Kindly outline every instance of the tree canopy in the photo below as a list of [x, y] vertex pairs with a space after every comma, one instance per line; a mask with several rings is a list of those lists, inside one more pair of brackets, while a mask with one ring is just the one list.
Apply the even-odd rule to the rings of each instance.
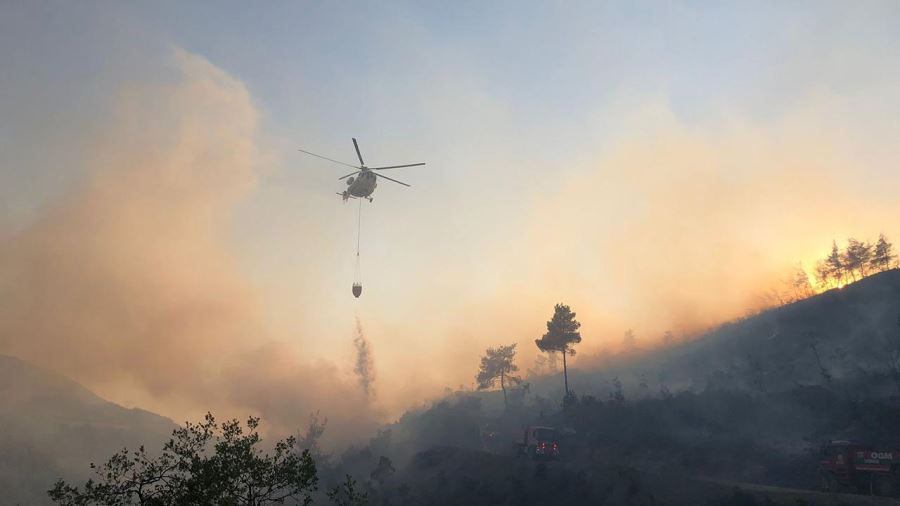
[[854, 238], [849, 238], [843, 257], [843, 262], [845, 270], [852, 276], [854, 280], [868, 275], [869, 263], [871, 256], [872, 245], [866, 242], [859, 241]]
[[158, 457], [151, 457], [143, 446], [132, 452], [124, 449], [99, 466], [90, 464], [96, 475], [81, 486], [73, 486], [60, 479], [48, 493], [53, 502], [66, 506], [109, 505], [178, 505], [182, 504], [252, 506], [279, 503], [289, 500], [306, 505], [311, 503], [311, 493], [316, 490], [318, 478], [315, 463], [307, 450], [299, 452], [293, 436], [275, 443], [273, 454], [265, 453], [257, 447], [261, 440], [257, 430], [259, 418], [250, 417], [246, 423], [246, 432], [239, 420], [231, 420], [218, 425], [212, 414], [207, 414], [203, 422], [196, 424], [186, 423], [184, 427], [176, 429]]
[[815, 272], [818, 283], [821, 287], [826, 287], [840, 286], [848, 282], [857, 280], [877, 272], [881, 272], [895, 267], [897, 257], [894, 251], [892, 243], [882, 233], [874, 244], [849, 237], [846, 247], [841, 251], [836, 241], [833, 241], [831, 250], [827, 257], [819, 261], [815, 268]]
[[578, 331], [581, 324], [575, 318], [576, 314], [572, 312], [569, 306], [562, 304], [555, 304], [554, 313], [550, 321], [547, 322], [547, 331], [541, 338], [536, 340], [535, 343], [540, 350], [546, 352], [558, 352], [574, 354], [574, 350], [571, 346], [581, 342], [581, 336]]
[[491, 388], [498, 382], [504, 394], [504, 404], [507, 402], [506, 388], [509, 383], [521, 384], [522, 380], [519, 376], [513, 374], [520, 369], [514, 362], [516, 351], [516, 343], [506, 346], [502, 346], [495, 348], [488, 348], [481, 360], [481, 364], [476, 379], [479, 390]]
[[488, 348], [481, 360], [480, 368], [476, 378], [479, 390], [490, 388], [494, 386], [498, 380], [510, 380], [514, 382], [519, 382], [522, 380], [512, 374], [519, 370], [518, 366], [513, 362], [516, 354], [516, 343], [506, 346], [502, 346], [495, 348]]
[[877, 242], [876, 242], [870, 263], [875, 270], [880, 271], [886, 270], [892, 266], [897, 258], [893, 251], [893, 245], [885, 238], [884, 234], [880, 234]]

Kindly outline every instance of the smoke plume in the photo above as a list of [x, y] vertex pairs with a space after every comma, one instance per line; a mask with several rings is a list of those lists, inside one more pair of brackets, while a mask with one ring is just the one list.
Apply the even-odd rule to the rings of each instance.
[[257, 113], [245, 86], [202, 58], [181, 51], [172, 56], [177, 79], [159, 86], [136, 86], [122, 91], [115, 113], [88, 151], [86, 181], [49, 205], [33, 224], [0, 242], [0, 351], [64, 373], [112, 400], [127, 401], [177, 418], [194, 417], [208, 409], [222, 416], [262, 415], [269, 429], [293, 432], [317, 408], [337, 422], [329, 426], [335, 436], [371, 426], [370, 416], [358, 408], [360, 395], [331, 363], [310, 361], [264, 324], [257, 292], [241, 272], [228, 237], [229, 216], [255, 185], [259, 154], [256, 141]]

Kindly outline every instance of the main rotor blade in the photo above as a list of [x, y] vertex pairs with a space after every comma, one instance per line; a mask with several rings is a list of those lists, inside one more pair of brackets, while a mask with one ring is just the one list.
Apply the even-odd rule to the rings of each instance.
[[386, 179], [391, 181], [405, 186], [410, 187], [411, 185], [402, 182], [382, 175], [381, 174], [373, 173], [375, 176]]
[[329, 158], [301, 149], [298, 149], [298, 151], [314, 156], [320, 158], [336, 163], [347, 166], [352, 168], [359, 169], [359, 167], [346, 163]]
[[357, 140], [354, 138], [352, 138], [353, 143], [361, 165], [364, 166], [365, 164], [361, 156], [360, 151], [358, 147]]
[[339, 178], [337, 179], [340, 180], [341, 180], [359, 173], [361, 171], [356, 171], [356, 172], [349, 174], [346, 175]]
[[402, 165], [391, 166], [379, 167], [370, 167], [371, 170], [380, 170], [409, 167], [420, 166], [421, 166], [425, 165], [424, 161], [423, 163], [419, 163]]

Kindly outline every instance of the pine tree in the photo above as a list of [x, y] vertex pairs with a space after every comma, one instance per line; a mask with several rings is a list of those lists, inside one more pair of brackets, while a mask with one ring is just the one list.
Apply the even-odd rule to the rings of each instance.
[[831, 279], [840, 285], [843, 284], [846, 274], [846, 269], [844, 264], [843, 257], [835, 241], [833, 241], [831, 252], [825, 261]]
[[885, 238], [884, 234], [880, 234], [877, 242], [876, 242], [872, 256], [870, 260], [870, 266], [871, 270], [880, 272], [889, 269], [894, 263], [896, 256], [893, 251], [893, 245]]
[[815, 270], [815, 275], [817, 282], [819, 286], [824, 288], [829, 286], [832, 280], [832, 273], [827, 261], [821, 260], [817, 262]]
[[534, 340], [537, 347], [544, 352], [561, 352], [563, 359], [566, 400], [570, 395], [568, 385], [566, 356], [576, 354], [573, 345], [581, 342], [581, 336], [578, 330], [581, 324], [575, 319], [576, 314], [572, 312], [569, 306], [562, 304], [556, 304], [551, 320], [547, 322], [547, 331], [540, 339]]
[[859, 241], [854, 238], [850, 238], [844, 254], [844, 264], [846, 268], [852, 275], [854, 280], [859, 279], [868, 275], [868, 267], [872, 254], [872, 244]]
[[514, 364], [514, 360], [516, 352], [516, 343], [506, 346], [501, 346], [497, 348], [488, 348], [481, 360], [481, 364], [479, 372], [476, 377], [478, 389], [482, 390], [493, 387], [498, 381], [503, 392], [504, 398], [504, 406], [508, 408], [507, 385], [511, 383], [517, 385], [523, 382], [521, 378], [512, 374], [519, 370], [518, 366]]

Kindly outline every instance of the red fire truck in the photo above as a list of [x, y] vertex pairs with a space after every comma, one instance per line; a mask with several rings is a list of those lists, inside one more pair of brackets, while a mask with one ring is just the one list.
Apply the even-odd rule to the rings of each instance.
[[818, 473], [821, 479], [823, 490], [835, 492], [840, 491], [851, 491], [873, 495], [894, 496], [900, 489], [900, 451], [876, 448], [868, 445], [846, 441], [833, 441], [822, 446], [821, 453], [818, 463]]

